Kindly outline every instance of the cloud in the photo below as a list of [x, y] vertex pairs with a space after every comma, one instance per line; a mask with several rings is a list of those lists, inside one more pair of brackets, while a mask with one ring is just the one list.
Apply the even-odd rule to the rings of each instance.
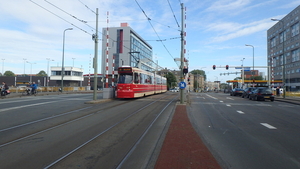
[[243, 25], [235, 23], [222, 23], [220, 24], [220, 28], [217, 27], [217, 23], [212, 29], [209, 28], [210, 31], [221, 31], [224, 33], [218, 36], [212, 37], [209, 43], [212, 43], [221, 42], [245, 36], [258, 32], [266, 30], [275, 24], [269, 19], [264, 19], [262, 20], [253, 22], [249, 24], [245, 24]]
[[246, 6], [252, 1], [249, 0], [219, 0], [215, 2], [210, 6], [210, 7], [206, 9], [206, 11], [211, 12], [215, 12], [234, 11], [243, 9]]
[[300, 0], [295, 0], [287, 4], [281, 6], [278, 8], [297, 8], [295, 7], [299, 6], [300, 2]]

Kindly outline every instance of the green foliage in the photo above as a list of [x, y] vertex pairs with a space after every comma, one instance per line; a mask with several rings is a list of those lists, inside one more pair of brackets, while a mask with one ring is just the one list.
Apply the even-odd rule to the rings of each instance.
[[[254, 80], [252, 79], [257, 80], [263, 80], [263, 77], [261, 76], [252, 76], [254, 77], [246, 78], [243, 80]], [[241, 77], [236, 77], [234, 80], [242, 79]]]
[[46, 72], [42, 70], [35, 76], [44, 76], [42, 77], [47, 76]]
[[204, 81], [206, 81], [206, 75], [205, 71], [201, 70], [197, 70], [199, 69], [195, 70], [192, 70], [190, 73], [194, 75], [198, 75], [196, 74], [204, 76]]
[[176, 86], [177, 86], [177, 80], [174, 74], [170, 72], [169, 71], [166, 75], [167, 81], [167, 85], [168, 89], [173, 88]]
[[253, 76], [253, 79], [252, 77], [248, 78], [245, 78], [245, 80], [254, 80], [252, 79], [257, 80], [263, 80], [263, 77], [261, 76]]
[[11, 77], [16, 75], [11, 71], [10, 72], [9, 70], [5, 72], [4, 75], [5, 76], [10, 76]]

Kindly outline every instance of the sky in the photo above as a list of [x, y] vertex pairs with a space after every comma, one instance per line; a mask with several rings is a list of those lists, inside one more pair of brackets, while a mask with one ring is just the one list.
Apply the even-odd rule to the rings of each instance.
[[[47, 73], [47, 66], [62, 66], [63, 36], [65, 30], [64, 56], [64, 65], [84, 68], [84, 74], [95, 72], [91, 65], [95, 46], [92, 36], [95, 32], [96, 24], [96, 7], [99, 11], [99, 20], [98, 24], [100, 37], [102, 33], [102, 28], [111, 27], [119, 27], [121, 23], [126, 23], [153, 47], [153, 59], [162, 67], [174, 70], [179, 70], [178, 64], [173, 59], [180, 58], [181, 48], [180, 30], [182, 17], [180, 4], [184, 3], [185, 11], [186, 52], [184, 56], [188, 59], [189, 71], [197, 69], [206, 71], [208, 81], [217, 81], [225, 82], [239, 76], [235, 74], [225, 75], [223, 74], [239, 72], [235, 67], [242, 65], [252, 67], [254, 62], [254, 66], [267, 66], [267, 30], [277, 23], [270, 18], [281, 19], [300, 4], [300, 0], [189, 0], [120, 0], [116, 1], [106, 0], [15, 0], [11, 1], [0, 0], [0, 58], [1, 64], [0, 69], [2, 73], [9, 70], [16, 74], [36, 74], [43, 70]], [[106, 40], [99, 40], [99, 55], [98, 72], [101, 73], [101, 64], [102, 42], [106, 44]], [[258, 71], [267, 73], [267, 69], [261, 68]], [[68, 27], [74, 29], [65, 31]], [[216, 64], [216, 70], [211, 69]], [[229, 70], [224, 69], [229, 64]], [[244, 44], [252, 45], [253, 47]]]

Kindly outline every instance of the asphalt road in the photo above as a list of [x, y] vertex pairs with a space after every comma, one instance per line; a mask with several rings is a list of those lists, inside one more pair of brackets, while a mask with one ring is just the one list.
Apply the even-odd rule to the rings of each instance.
[[[178, 93], [168, 93], [137, 99], [121, 99], [95, 104], [84, 104], [92, 99], [92, 93], [78, 94], [19, 97], [0, 100], [0, 168], [99, 168], [153, 168], [172, 117], [175, 105], [178, 100]], [[254, 101], [222, 93], [190, 93], [188, 98], [190, 99], [187, 106], [189, 118], [197, 132], [223, 168], [243, 169], [288, 168], [300, 168], [300, 116], [299, 105], [282, 102]]]
[[236, 96], [229, 96], [229, 94], [219, 93], [190, 93], [190, 106], [188, 106], [189, 117], [193, 125], [196, 130], [223, 168], [244, 169], [264, 169], [268, 168], [277, 169], [287, 168], [292, 169], [296, 169], [300, 168], [300, 117], [299, 105], [275, 101], [252, 101]]
[[1, 100], [0, 105], [0, 168], [25, 168], [123, 168], [150, 168], [154, 165], [164, 138], [164, 134], [167, 130], [167, 125], [170, 122], [175, 104], [178, 99], [178, 93], [167, 93], [139, 99], [116, 100], [94, 104], [85, 104], [85, 102], [92, 99], [92, 94], [79, 94], [36, 96]]

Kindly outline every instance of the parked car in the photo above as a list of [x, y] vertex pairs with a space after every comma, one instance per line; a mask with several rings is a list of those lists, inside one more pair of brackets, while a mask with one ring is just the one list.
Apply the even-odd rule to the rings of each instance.
[[230, 96], [237, 96], [237, 95], [241, 96], [243, 93], [243, 89], [239, 88], [235, 88], [231, 90], [233, 91], [230, 92]]
[[275, 100], [274, 97], [272, 90], [272, 89], [264, 87], [259, 87], [257, 88], [250, 93], [249, 98], [249, 99], [254, 101], [259, 100], [265, 100], [267, 99], [273, 101]]
[[242, 98], [246, 97], [244, 98], [249, 98], [250, 93], [255, 89], [257, 88], [253, 87], [249, 87], [245, 89], [244, 90], [244, 91], [242, 95], [241, 96]]

